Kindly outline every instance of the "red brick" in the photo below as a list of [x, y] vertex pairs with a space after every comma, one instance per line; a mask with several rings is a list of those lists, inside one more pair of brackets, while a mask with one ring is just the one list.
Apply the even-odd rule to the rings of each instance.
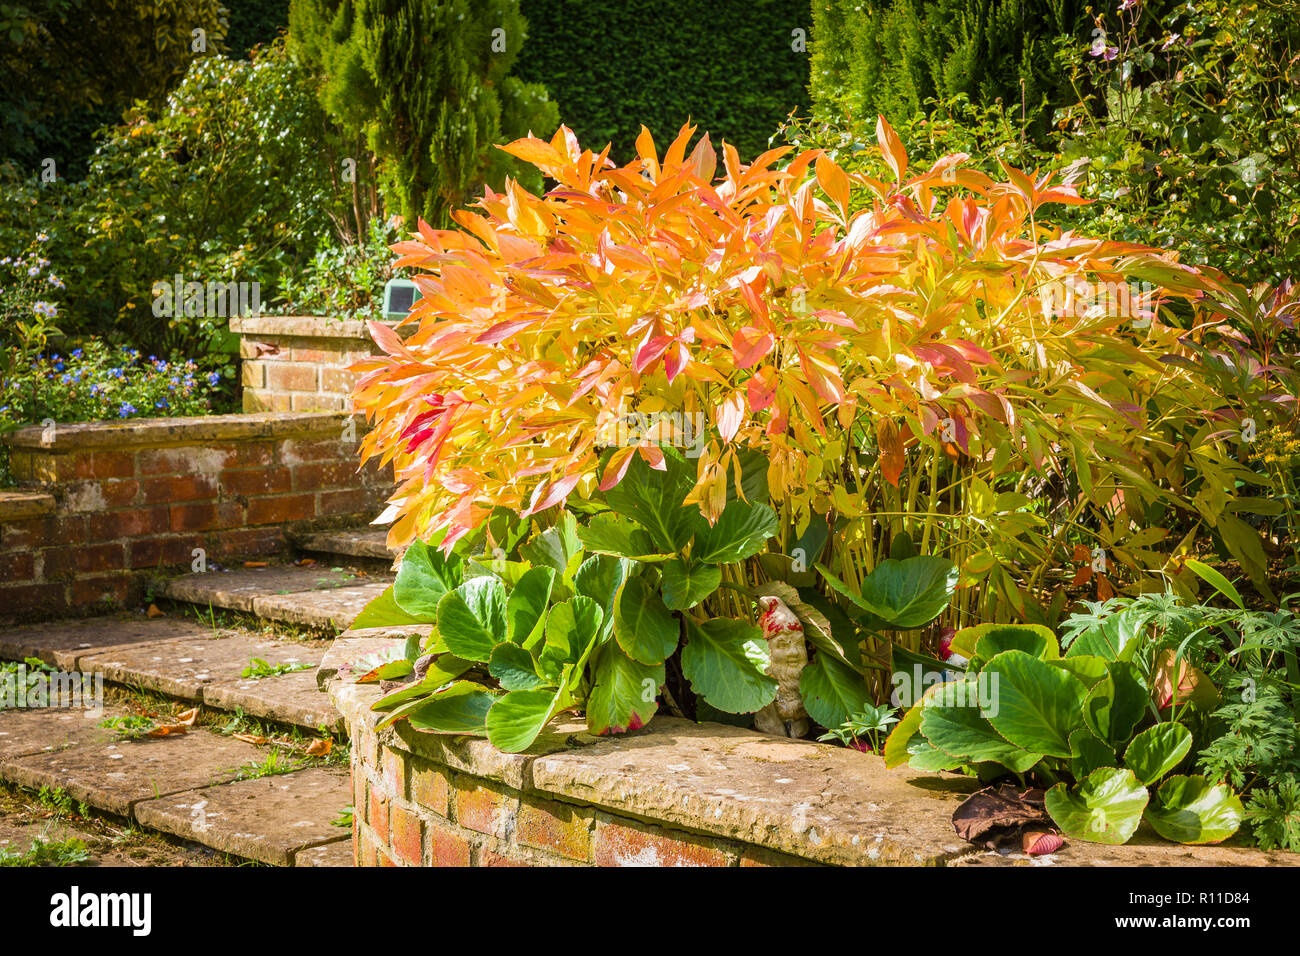
[[380, 753], [380, 760], [384, 785], [388, 792], [394, 796], [405, 798], [405, 766], [403, 757], [385, 746]]
[[33, 549], [46, 540], [53, 540], [57, 520], [53, 515], [5, 522], [0, 525], [0, 546], [5, 550]]
[[[338, 436], [329, 438], [309, 440], [290, 440], [283, 443], [282, 450], [283, 459], [289, 463], [344, 460], [354, 457], [357, 451], [355, 443], [349, 443], [342, 440], [343, 423], [340, 419]], [[358, 438], [361, 432], [358, 428]]]
[[353, 488], [358, 482], [358, 461], [350, 460], [297, 465], [293, 470], [295, 489], [299, 491], [315, 491], [332, 487]]
[[241, 442], [221, 447], [226, 454], [226, 468], [238, 468], [261, 467], [269, 466], [273, 463], [279, 443], [275, 441], [260, 440]]
[[97, 513], [88, 516], [88, 538], [92, 541], [110, 541], [126, 538], [160, 534], [169, 530], [170, 523], [167, 511], [162, 508], [145, 508], [132, 510]]
[[447, 816], [449, 803], [450, 787], [446, 773], [439, 768], [413, 763], [411, 767], [410, 790], [410, 799], [421, 807], [443, 817]]
[[144, 501], [149, 504], [167, 504], [214, 499], [217, 495], [217, 485], [212, 477], [204, 474], [191, 474], [189, 475], [169, 476], [147, 479], [142, 484]]
[[395, 867], [398, 865], [386, 850], [381, 848], [377, 850], [377, 862], [379, 867]]
[[225, 494], [234, 495], [261, 495], [283, 493], [291, 490], [292, 472], [287, 468], [277, 466], [248, 469], [226, 470], [221, 473], [220, 480], [221, 491]]
[[294, 346], [291, 351], [291, 360], [295, 362], [309, 363], [317, 366], [337, 360], [339, 353], [335, 351], [329, 351], [321, 349]]
[[470, 866], [471, 847], [465, 836], [448, 827], [425, 825], [428, 840], [430, 865], [434, 867], [466, 867]]
[[390, 809], [391, 837], [391, 844], [393, 852], [398, 861], [413, 866], [419, 866], [423, 864], [422, 823], [416, 814], [400, 806], [394, 804]]
[[316, 505], [315, 496], [309, 493], [249, 499], [246, 520], [249, 525], [290, 522], [309, 519], [316, 516]]
[[297, 364], [290, 362], [282, 362], [266, 365], [266, 384], [268, 388], [291, 391], [302, 391], [315, 392], [318, 386], [318, 378], [316, 366]]
[[58, 547], [46, 548], [40, 552], [41, 568], [41, 574], [47, 580], [52, 580], [75, 577], [78, 572], [76, 550], [77, 546]]
[[485, 847], [480, 850], [477, 866], [487, 868], [526, 868], [532, 865], [527, 861], [510, 857]]
[[77, 607], [104, 602], [109, 603], [122, 604], [126, 602], [130, 586], [130, 578], [123, 575], [118, 576], [76, 580], [71, 583], [69, 598], [70, 606]]
[[75, 455], [75, 475], [79, 478], [129, 478], [135, 476], [136, 462], [135, 453], [119, 451], [98, 451], [91, 453], [82, 452]]
[[140, 483], [133, 479], [111, 479], [100, 482], [100, 492], [106, 505], [112, 508], [124, 507], [134, 503], [140, 488]]
[[368, 786], [369, 798], [367, 816], [367, 822], [381, 840], [386, 842], [388, 838], [389, 812], [389, 803], [388, 796], [380, 793], [372, 783]]
[[126, 566], [126, 550], [124, 545], [120, 543], [98, 545], [74, 548], [76, 569], [81, 574], [91, 574], [123, 570]]
[[26, 615], [35, 614], [48, 615], [50, 611], [66, 607], [66, 589], [65, 584], [50, 582], [37, 584], [22, 584], [11, 586], [0, 585], [0, 606], [5, 614]]
[[357, 375], [342, 368], [322, 367], [320, 371], [320, 386], [322, 391], [340, 393], [350, 393], [356, 380]]
[[9, 583], [14, 583], [33, 580], [35, 575], [34, 562], [34, 556], [32, 552], [16, 552], [5, 554], [0, 554], [0, 582]]
[[209, 536], [210, 552], [211, 556], [263, 556], [276, 554], [285, 551], [287, 543], [282, 528], [270, 527], [221, 531]]
[[323, 516], [364, 513], [375, 510], [378, 496], [364, 489], [353, 489], [351, 490], [321, 492], [319, 496], [319, 514]]
[[205, 531], [220, 526], [217, 506], [212, 503], [192, 503], [194, 504], [174, 505], [169, 509], [169, 526], [172, 531], [179, 532]]
[[730, 862], [724, 852], [686, 834], [674, 834], [657, 827], [635, 827], [603, 820], [597, 827], [593, 837], [593, 862], [599, 866], [727, 866]]
[[367, 826], [356, 826], [356, 830], [355, 849], [356, 865], [360, 867], [372, 867], [376, 865], [376, 859], [375, 838]]
[[519, 807], [515, 830], [515, 839], [523, 845], [550, 851], [572, 860], [587, 861], [590, 855], [591, 837], [591, 819], [576, 812], [574, 808], [555, 802], [545, 802], [524, 800]]
[[459, 782], [455, 792], [455, 821], [463, 827], [487, 834], [498, 834], [507, 829], [507, 820], [517, 807], [518, 799], [493, 787], [480, 785], [463, 787]]

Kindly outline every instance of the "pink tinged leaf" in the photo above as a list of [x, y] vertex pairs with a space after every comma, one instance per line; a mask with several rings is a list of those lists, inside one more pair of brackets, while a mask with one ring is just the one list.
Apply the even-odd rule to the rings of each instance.
[[643, 443], [635, 449], [651, 468], [655, 470], [666, 471], [665, 455], [661, 448], [656, 445], [647, 443]]
[[605, 492], [616, 486], [624, 477], [636, 450], [635, 446], [629, 446], [618, 450], [613, 454], [608, 462], [598, 489]]
[[826, 360], [811, 356], [800, 349], [800, 366], [810, 386], [818, 397], [831, 404], [837, 404], [845, 400], [846, 395], [838, 367]]
[[733, 440], [742, 424], [744, 416], [744, 399], [740, 392], [734, 392], [716, 408], [716, 418], [721, 436], [724, 442], [729, 443]]
[[854, 321], [841, 311], [828, 309], [823, 309], [812, 312], [811, 317], [827, 323], [841, 327], [857, 330], [859, 328]]
[[678, 375], [690, 362], [690, 352], [682, 342], [675, 342], [667, 351], [664, 358], [665, 370], [669, 384], [673, 382]]
[[1056, 833], [1044, 831], [1029, 831], [1023, 834], [1022, 843], [1023, 850], [1027, 855], [1034, 856], [1049, 854], [1058, 851], [1064, 844], [1063, 839]]
[[638, 347], [634, 355], [633, 366], [635, 373], [641, 374], [663, 355], [672, 341], [670, 337], [661, 334], [656, 335], [652, 328], [647, 334]]
[[756, 412], [762, 411], [770, 406], [775, 397], [776, 391], [774, 383], [769, 383], [762, 375], [757, 375], [746, 382], [746, 391], [749, 407]]
[[505, 321], [496, 324], [473, 340], [475, 344], [488, 345], [494, 345], [513, 336], [517, 332], [537, 322], [539, 318], [535, 318]]
[[733, 338], [731, 345], [737, 368], [746, 369], [756, 365], [769, 354], [774, 344], [774, 339], [771, 334], [750, 326], [746, 326], [738, 330]]
[[540, 501], [538, 499], [542, 491], [548, 487], [545, 483], [538, 486], [533, 495], [525, 516], [545, 510], [563, 501], [573, 489], [581, 478], [581, 474], [572, 474], [550, 484], [546, 494]]

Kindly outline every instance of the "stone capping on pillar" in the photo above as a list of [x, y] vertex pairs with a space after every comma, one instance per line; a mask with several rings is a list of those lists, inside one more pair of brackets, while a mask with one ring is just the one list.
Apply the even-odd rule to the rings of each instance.
[[[13, 448], [42, 450], [56, 453], [97, 448], [120, 450], [139, 447], [161, 447], [211, 441], [258, 440], [340, 434], [346, 416], [343, 412], [280, 412], [244, 413], [178, 418], [131, 419], [118, 422], [113, 421], [59, 424], [49, 429], [42, 426], [31, 426], [17, 430], [3, 437], [3, 441]], [[364, 432], [364, 417], [355, 416], [359, 434]]]

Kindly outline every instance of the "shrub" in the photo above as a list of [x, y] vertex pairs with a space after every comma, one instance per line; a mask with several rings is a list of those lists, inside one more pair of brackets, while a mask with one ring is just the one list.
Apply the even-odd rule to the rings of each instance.
[[753, 159], [768, 147], [771, 131], [793, 110], [807, 111], [809, 54], [805, 41], [810, 23], [805, 0], [755, 0], [742, 4], [675, 3], [669, 11], [661, 0], [623, 0], [614, 16], [608, 7], [565, 0], [520, 0], [529, 34], [514, 71], [521, 79], [545, 84], [562, 120], [584, 142], [613, 143], [612, 155], [619, 160], [634, 154], [636, 137], [643, 124], [657, 135], [667, 136], [689, 120], [734, 144], [743, 160]]

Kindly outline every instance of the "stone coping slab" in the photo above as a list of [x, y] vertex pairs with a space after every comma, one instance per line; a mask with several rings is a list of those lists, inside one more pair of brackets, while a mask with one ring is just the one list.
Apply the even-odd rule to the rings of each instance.
[[[355, 585], [370, 578], [360, 577], [354, 572], [331, 569], [319, 566], [277, 566], [272, 567], [193, 573], [174, 578], [164, 583], [160, 590], [163, 595], [173, 600], [189, 602], [204, 607], [209, 605], [250, 613], [258, 613], [257, 600], [304, 592], [315, 592], [326, 589]], [[385, 586], [392, 580], [384, 579]]]
[[[348, 414], [340, 412], [260, 412], [252, 413], [166, 418], [134, 419], [120, 422], [60, 423], [49, 437], [42, 426], [32, 426], [16, 430], [2, 438], [11, 447], [63, 452], [95, 448], [119, 449], [192, 444], [213, 441], [252, 440], [307, 436], [338, 437]], [[364, 420], [356, 416], [358, 428], [364, 431]]]
[[[373, 729], [382, 717], [369, 709], [381, 693], [377, 685], [359, 685], [335, 677], [327, 686], [353, 737], [353, 760], [373, 760], [374, 741], [387, 750], [414, 754], [437, 765], [520, 791], [708, 838], [735, 841], [813, 863], [833, 865], [1031, 865], [1029, 858], [994, 854], [958, 838], [950, 822], [953, 811], [980, 783], [956, 774], [926, 774], [906, 768], [887, 769], [878, 757], [820, 743], [772, 736], [737, 727], [657, 716], [647, 728], [612, 738], [591, 737], [580, 722], [560, 719], [548, 726], [531, 749], [522, 754], [501, 754], [486, 739], [419, 732], [404, 722], [377, 732]], [[1185, 865], [1298, 865], [1300, 854], [1267, 853], [1242, 846], [1190, 847], [1167, 843], [1141, 831], [1128, 845], [1112, 848], [1070, 839], [1059, 853], [1033, 861], [1033, 865], [1158, 866]], [[382, 650], [396, 642], [362, 638], [339, 638], [322, 663], [335, 671], [357, 656]]]
[[401, 549], [390, 549], [387, 544], [387, 531], [382, 529], [344, 529], [335, 531], [314, 532], [294, 535], [295, 542], [302, 550], [351, 557], [360, 557], [389, 560], [401, 553]]
[[258, 596], [253, 603], [253, 610], [260, 618], [285, 622], [328, 631], [343, 631], [372, 600], [381, 595], [392, 582], [390, 578], [381, 578], [372, 583], [315, 591]]
[[0, 522], [16, 521], [53, 513], [56, 506], [55, 498], [50, 494], [22, 491], [0, 491]]
[[213, 636], [211, 629], [197, 622], [165, 617], [151, 618], [134, 615], [123, 614], [59, 621], [0, 630], [0, 658], [19, 660], [32, 657], [64, 670], [77, 670], [81, 660], [97, 654], [110, 653], [139, 645], [182, 639], [193, 639]]
[[349, 832], [331, 824], [352, 800], [352, 788], [347, 771], [324, 768], [310, 768], [289, 773], [188, 790], [136, 804], [133, 811], [139, 823], [189, 840], [199, 839], [206, 845], [234, 855], [274, 865], [290, 866], [298, 852], [347, 839]]

